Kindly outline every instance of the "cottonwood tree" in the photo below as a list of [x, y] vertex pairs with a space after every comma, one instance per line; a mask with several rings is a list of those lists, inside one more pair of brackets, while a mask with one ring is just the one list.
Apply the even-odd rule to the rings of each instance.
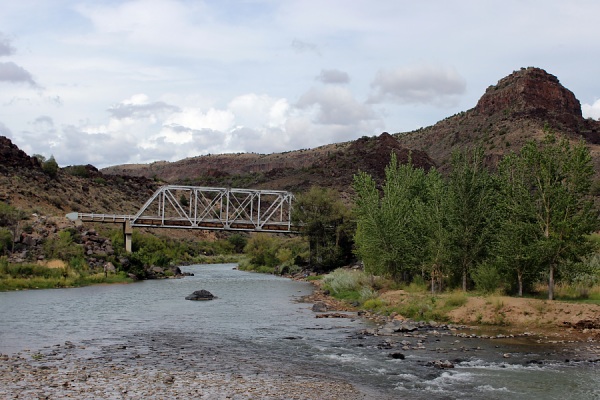
[[447, 202], [448, 224], [451, 252], [451, 262], [456, 274], [460, 276], [463, 291], [467, 290], [469, 272], [485, 257], [493, 230], [492, 226], [493, 222], [494, 200], [495, 195], [493, 182], [489, 173], [484, 164], [484, 153], [482, 148], [477, 148], [461, 152], [454, 152], [452, 156], [452, 171], [449, 178]]
[[338, 194], [330, 189], [313, 186], [308, 192], [296, 196], [292, 214], [292, 223], [299, 227], [301, 232], [307, 239], [309, 243], [309, 265], [327, 271], [337, 268], [350, 261], [352, 254], [352, 234], [353, 228], [349, 209], [340, 199]]
[[397, 280], [407, 280], [422, 262], [424, 248], [422, 239], [423, 231], [416, 214], [426, 195], [424, 170], [415, 168], [411, 162], [399, 166], [396, 156], [392, 154], [391, 161], [385, 171], [385, 182], [380, 195], [374, 180], [370, 175], [362, 172], [354, 176], [354, 188], [356, 192], [355, 211], [357, 224], [355, 238], [356, 252], [365, 264], [365, 270], [373, 274], [390, 276]]
[[517, 276], [518, 296], [522, 296], [525, 279], [533, 276], [540, 271], [540, 257], [538, 244], [539, 232], [536, 216], [535, 205], [531, 192], [529, 171], [523, 158], [514, 154], [509, 154], [500, 162], [498, 170], [498, 195], [497, 210], [499, 217], [499, 224], [498, 229], [494, 236], [493, 251], [496, 263], [505, 274]]
[[433, 169], [427, 172], [425, 183], [426, 193], [426, 200], [418, 204], [416, 210], [416, 217], [419, 226], [423, 227], [423, 235], [421, 239], [423, 249], [423, 260], [422, 260], [424, 271], [429, 273], [431, 282], [431, 290], [434, 294], [437, 285], [439, 291], [442, 290], [443, 277], [447, 273], [449, 260], [451, 259], [451, 255], [448, 214], [448, 189], [440, 173], [437, 170]]
[[519, 175], [523, 185], [529, 190], [531, 214], [529, 220], [536, 232], [535, 255], [548, 271], [548, 297], [551, 301], [554, 297], [554, 280], [556, 267], [562, 261], [577, 258], [588, 253], [591, 245], [584, 236], [598, 229], [598, 212], [588, 196], [594, 172], [589, 150], [582, 142], [572, 146], [567, 139], [558, 139], [553, 135], [548, 135], [540, 145], [530, 141], [521, 150], [519, 168], [523, 169]]

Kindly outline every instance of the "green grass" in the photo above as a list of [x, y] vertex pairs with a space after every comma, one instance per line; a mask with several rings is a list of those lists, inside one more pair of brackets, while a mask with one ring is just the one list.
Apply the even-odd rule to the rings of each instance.
[[5, 262], [0, 264], [0, 291], [6, 291], [30, 289], [43, 289], [85, 286], [96, 284], [113, 283], [122, 283], [133, 282], [125, 273], [111, 274], [105, 277], [104, 273], [98, 273], [90, 274], [69, 268], [49, 268], [34, 264], [9, 264]]
[[446, 308], [452, 309], [460, 307], [467, 303], [468, 299], [467, 295], [464, 292], [460, 291], [456, 291], [452, 293], [446, 298], [444, 306], [445, 305]]

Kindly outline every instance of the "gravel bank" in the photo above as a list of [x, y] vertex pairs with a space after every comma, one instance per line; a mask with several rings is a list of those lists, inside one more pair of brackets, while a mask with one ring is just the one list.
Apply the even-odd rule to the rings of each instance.
[[[10, 355], [0, 355], [0, 398], [7, 399], [187, 399], [197, 398], [222, 399], [365, 399], [370, 397], [347, 382], [333, 381], [308, 371], [290, 371], [285, 368], [271, 368], [267, 365], [246, 359], [244, 355], [227, 354], [226, 350], [206, 348], [194, 351], [183, 343], [177, 343], [182, 338], [158, 340], [154, 338], [137, 337], [120, 344], [99, 345], [91, 343], [83, 344], [67, 343], [46, 348], [38, 352], [25, 351]], [[150, 347], [144, 343], [145, 339], [153, 343]]]

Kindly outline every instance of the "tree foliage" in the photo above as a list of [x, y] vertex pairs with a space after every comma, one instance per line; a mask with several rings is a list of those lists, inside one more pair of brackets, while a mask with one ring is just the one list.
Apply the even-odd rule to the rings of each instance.
[[293, 223], [300, 228], [301, 233], [306, 237], [309, 243], [310, 252], [309, 263], [311, 267], [324, 271], [330, 271], [349, 262], [352, 255], [352, 235], [353, 227], [348, 208], [341, 201], [338, 194], [332, 190], [314, 186], [306, 193], [298, 195], [294, 204], [292, 219]]
[[417, 269], [423, 254], [423, 243], [419, 240], [423, 236], [422, 225], [418, 223], [417, 211], [425, 199], [426, 192], [425, 171], [413, 167], [412, 163], [399, 165], [394, 153], [385, 172], [385, 182], [381, 196], [372, 177], [363, 172], [355, 176], [354, 187], [356, 194], [355, 211], [357, 223], [355, 238], [357, 255], [362, 259], [368, 272], [380, 275], [388, 275], [399, 280], [408, 278]]
[[455, 275], [461, 277], [461, 284], [463, 291], [467, 290], [469, 274], [472, 269], [484, 260], [494, 225], [493, 213], [495, 192], [493, 182], [484, 164], [484, 153], [482, 148], [475, 149], [454, 153], [452, 159], [452, 171], [449, 178], [448, 185], [447, 209], [448, 215], [452, 265], [456, 271]]
[[529, 262], [531, 268], [538, 266], [545, 266], [548, 276], [548, 298], [553, 299], [556, 267], [561, 263], [577, 259], [589, 253], [591, 249], [589, 241], [585, 240], [585, 236], [598, 228], [598, 213], [588, 195], [590, 191], [594, 172], [589, 151], [582, 142], [572, 146], [567, 139], [558, 139], [553, 135], [548, 135], [540, 145], [530, 141], [524, 146], [518, 156], [507, 157], [502, 166], [504, 185], [512, 185], [512, 192], [506, 193], [503, 199], [508, 208], [510, 216], [517, 221], [515, 230], [523, 236], [510, 240], [511, 228], [505, 225], [507, 244], [513, 248], [517, 247], [523, 255], [519, 258], [514, 256], [509, 258], [525, 265]]
[[50, 158], [42, 162], [42, 170], [48, 175], [53, 178], [57, 176], [59, 168], [58, 164], [55, 159], [54, 156], [50, 156]]
[[8, 204], [0, 201], [0, 227], [4, 227], [6, 231], [11, 233], [10, 244], [5, 231], [2, 240], [4, 244], [1, 249], [3, 253], [14, 250], [14, 244], [19, 234], [19, 223], [27, 218], [27, 213]]
[[364, 173], [357, 174], [354, 179], [356, 228], [355, 238], [356, 254], [363, 260], [366, 271], [378, 275], [387, 275], [399, 281], [409, 281], [417, 276], [431, 280], [431, 288], [441, 288], [444, 281], [462, 287], [465, 291], [473, 281], [480, 290], [491, 291], [494, 287], [517, 288], [519, 296], [543, 270], [547, 273], [549, 298], [553, 298], [554, 277], [559, 265], [577, 268], [578, 261], [592, 252], [591, 242], [585, 237], [598, 228], [598, 212], [589, 196], [593, 173], [590, 154], [584, 144], [571, 145], [568, 140], [549, 136], [541, 143], [528, 142], [519, 153], [507, 155], [501, 162], [496, 173], [490, 173], [484, 163], [484, 152], [479, 148], [453, 153], [451, 172], [446, 180], [434, 169], [426, 172], [410, 164], [399, 165], [394, 156], [386, 170], [385, 181], [380, 190], [372, 176]]

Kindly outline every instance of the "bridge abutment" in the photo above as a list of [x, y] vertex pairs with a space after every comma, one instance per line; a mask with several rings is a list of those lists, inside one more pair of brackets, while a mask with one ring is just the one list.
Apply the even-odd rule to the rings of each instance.
[[123, 225], [124, 241], [125, 245], [125, 249], [127, 253], [131, 253], [132, 251], [132, 239], [133, 229], [130, 222], [129, 221], [125, 221]]

